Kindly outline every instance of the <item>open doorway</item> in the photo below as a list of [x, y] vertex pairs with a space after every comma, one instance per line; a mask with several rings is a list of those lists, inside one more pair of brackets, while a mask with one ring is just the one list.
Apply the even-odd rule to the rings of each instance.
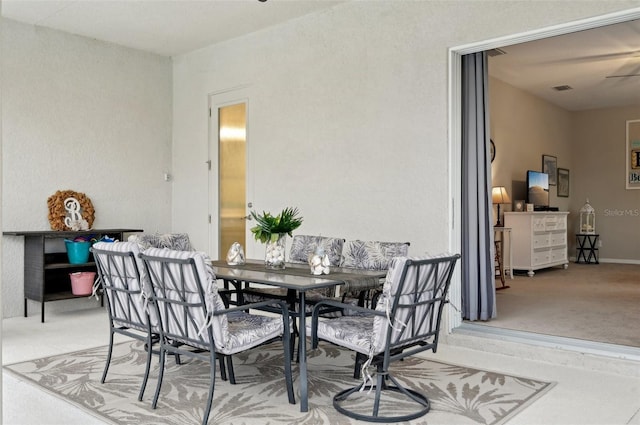
[[[640, 13], [636, 11], [634, 13], [618, 14], [610, 15], [566, 25], [560, 28], [556, 28], [524, 34], [516, 35], [498, 40], [491, 40], [473, 45], [451, 50], [452, 87], [450, 92], [451, 98], [451, 121], [450, 119], [452, 177], [451, 187], [454, 206], [461, 205], [460, 198], [460, 163], [460, 114], [459, 110], [460, 100], [460, 64], [462, 55], [482, 51], [500, 48], [522, 42], [542, 39], [563, 34], [574, 33], [594, 28], [638, 19]], [[455, 303], [460, 301], [460, 286], [452, 288], [452, 299]], [[461, 319], [452, 314], [450, 320], [454, 327], [461, 325]], [[497, 150], [497, 155], [500, 155], [501, 140], [496, 140]], [[500, 295], [498, 295], [498, 317], [500, 317]], [[459, 206], [454, 213], [455, 217], [460, 217]], [[538, 320], [545, 321], [544, 315], [539, 315]], [[453, 238], [462, 236], [459, 230]], [[516, 279], [530, 279], [526, 277], [516, 276]], [[517, 107], [513, 107], [512, 113], [517, 113]], [[456, 223], [455, 229], [460, 229], [459, 223]], [[508, 154], [503, 150], [503, 154], [509, 158]], [[534, 332], [528, 329], [523, 332]]]

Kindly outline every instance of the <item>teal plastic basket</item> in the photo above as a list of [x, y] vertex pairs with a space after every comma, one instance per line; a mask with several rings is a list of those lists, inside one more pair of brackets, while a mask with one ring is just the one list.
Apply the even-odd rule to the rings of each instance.
[[80, 264], [87, 263], [89, 258], [90, 252], [91, 243], [88, 241], [75, 241], [65, 240], [66, 249], [69, 261], [69, 263], [74, 264]]

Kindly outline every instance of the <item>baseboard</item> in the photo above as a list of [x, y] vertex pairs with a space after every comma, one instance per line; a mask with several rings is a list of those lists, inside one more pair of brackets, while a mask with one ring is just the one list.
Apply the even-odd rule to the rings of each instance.
[[[599, 258], [599, 262], [602, 263], [626, 264], [629, 264], [640, 265], [640, 260], [632, 259], [625, 259], [603, 258]], [[576, 261], [576, 257], [571, 257], [570, 256], [569, 261], [573, 263]]]
[[558, 365], [581, 368], [626, 376], [634, 376], [640, 378], [640, 348], [616, 345], [562, 337], [558, 337], [486, 326], [464, 322], [460, 327], [456, 328], [449, 335], [442, 335], [442, 342], [449, 345], [463, 347], [476, 350]]

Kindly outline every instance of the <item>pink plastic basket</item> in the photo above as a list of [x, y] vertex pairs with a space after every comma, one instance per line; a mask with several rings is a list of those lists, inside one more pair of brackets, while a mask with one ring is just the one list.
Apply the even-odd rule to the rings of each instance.
[[95, 278], [96, 272], [75, 272], [70, 274], [71, 284], [72, 290], [72, 294], [81, 296], [84, 295], [91, 295]]

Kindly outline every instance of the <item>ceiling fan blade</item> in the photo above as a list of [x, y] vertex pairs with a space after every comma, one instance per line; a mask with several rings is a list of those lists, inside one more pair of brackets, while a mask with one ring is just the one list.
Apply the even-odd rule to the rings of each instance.
[[627, 59], [631, 60], [640, 58], [638, 50], [631, 50], [627, 51], [613, 53], [589, 55], [585, 56], [568, 57], [540, 62], [542, 64], [548, 65], [566, 63], [588, 63], [615, 60]]
[[635, 77], [640, 76], [640, 74], [624, 74], [622, 75], [612, 75], [604, 77], [606, 78], [620, 78], [631, 77]]

